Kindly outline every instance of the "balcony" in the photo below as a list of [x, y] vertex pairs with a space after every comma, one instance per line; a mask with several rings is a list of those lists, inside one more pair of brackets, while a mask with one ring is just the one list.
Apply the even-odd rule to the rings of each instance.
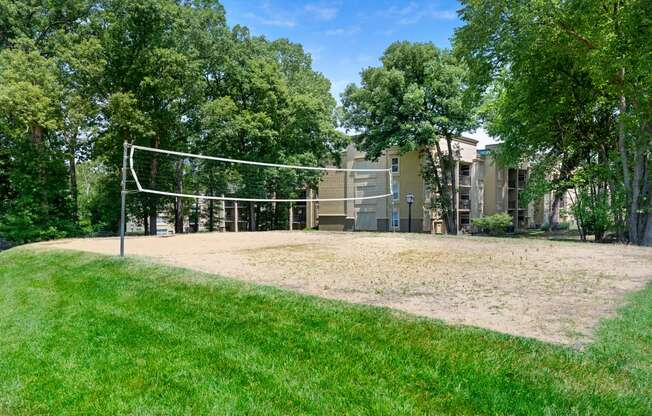
[[460, 162], [459, 167], [459, 186], [470, 187], [471, 185], [471, 165], [467, 163], [464, 163]]

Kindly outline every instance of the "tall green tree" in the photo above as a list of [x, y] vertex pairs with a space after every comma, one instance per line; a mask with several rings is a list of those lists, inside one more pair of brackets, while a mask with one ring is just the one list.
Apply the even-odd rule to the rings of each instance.
[[395, 146], [402, 152], [422, 150], [426, 160], [423, 176], [436, 195], [435, 206], [440, 211], [448, 233], [456, 233], [456, 151], [454, 140], [464, 132], [473, 129], [476, 124], [473, 107], [465, 97], [466, 83], [466, 67], [449, 51], [439, 49], [431, 43], [398, 42], [389, 46], [381, 58], [382, 66], [364, 69], [361, 74], [361, 86], [349, 85], [343, 95], [344, 125], [357, 133], [354, 137], [355, 146], [367, 153], [368, 158], [376, 160], [389, 148]]
[[[118, 228], [119, 181], [123, 142], [158, 148], [214, 154], [263, 161], [309, 165], [323, 164], [343, 147], [343, 135], [335, 130], [334, 101], [329, 91], [331, 83], [311, 68], [311, 59], [299, 45], [283, 40], [271, 42], [261, 37], [252, 37], [245, 27], [227, 27], [223, 6], [216, 0], [94, 0], [25, 1], [0, 0], [0, 167], [0, 234], [24, 241], [82, 231], [76, 224], [81, 213], [84, 230], [115, 232]], [[199, 165], [154, 154], [148, 161], [145, 186], [155, 189], [170, 185], [179, 193], [189, 186], [193, 192], [215, 194], [238, 181], [240, 194], [271, 196], [272, 192], [295, 193], [315, 183], [316, 177], [267, 168], [263, 174], [243, 170], [232, 172], [198, 171]], [[181, 199], [133, 194], [128, 199], [129, 215], [142, 218], [148, 233], [156, 233], [157, 212], [172, 211], [177, 232], [183, 232], [183, 215], [189, 211]], [[78, 179], [77, 167], [83, 165]]]
[[0, 233], [12, 241], [25, 242], [43, 238], [51, 238], [72, 231], [65, 168], [62, 156], [63, 146], [56, 133], [62, 122], [60, 102], [63, 89], [57, 78], [54, 61], [44, 57], [37, 51], [26, 51], [18, 49], [6, 49], [0, 52], [0, 106], [3, 110], [0, 114], [0, 136], [4, 145], [3, 153], [10, 153], [4, 164], [7, 168], [5, 185], [11, 198], [3, 199], [2, 216], [0, 220]]
[[[199, 2], [190, 6], [187, 2], [166, 0], [128, 1], [105, 0], [100, 2], [99, 12], [95, 18], [95, 27], [100, 40], [106, 64], [100, 88], [105, 101], [104, 116], [109, 123], [97, 150], [116, 169], [116, 177], [119, 168], [123, 141], [151, 147], [178, 150], [187, 150], [189, 140], [193, 133], [193, 115], [202, 99], [205, 80], [201, 65], [202, 55], [206, 53], [202, 48], [203, 33], [207, 28], [203, 25], [208, 18], [213, 26], [225, 26], [223, 8], [216, 2]], [[150, 234], [156, 234], [157, 214], [167, 201], [156, 196], [139, 196], [146, 207], [144, 221]], [[157, 182], [175, 170], [173, 166], [167, 166], [165, 158], [151, 157], [147, 187], [157, 190]]]
[[[217, 71], [208, 77], [210, 95], [202, 109], [202, 134], [195, 143], [196, 148], [204, 152], [241, 159], [309, 166], [325, 165], [344, 145], [345, 139], [335, 128], [335, 102], [330, 93], [330, 82], [313, 70], [310, 56], [304, 52], [302, 46], [283, 40], [270, 42], [260, 37], [252, 37], [245, 28], [235, 26], [226, 39], [220, 38], [221, 47], [213, 49], [220, 53], [213, 56], [210, 68]], [[208, 193], [225, 193], [226, 181], [214, 182], [218, 176], [226, 177], [237, 195], [244, 197], [273, 198], [296, 198], [303, 189], [316, 187], [317, 179], [315, 172], [241, 166], [221, 167], [227, 171], [215, 171], [216, 167], [209, 164], [204, 172]], [[278, 214], [273, 204], [274, 218]]]
[[455, 48], [471, 69], [470, 84], [477, 97], [498, 89], [501, 102], [493, 100], [492, 126], [504, 136], [506, 145], [520, 155], [533, 157], [557, 155], [557, 164], [570, 176], [581, 164], [600, 163], [612, 171], [607, 178], [613, 202], [620, 203], [619, 190], [623, 189], [626, 196], [626, 206], [612, 208], [617, 219], [621, 207], [627, 214], [627, 235], [631, 243], [652, 245], [652, 213], [650, 209], [650, 184], [652, 136], [648, 130], [652, 118], [650, 98], [650, 60], [652, 44], [650, 40], [650, 2], [634, 0], [592, 1], [584, 0], [575, 2], [538, 0], [525, 2], [465, 0], [460, 13], [465, 25], [456, 32]]
[[[75, 167], [77, 159], [82, 157], [75, 144], [80, 131], [79, 123], [71, 120], [81, 120], [82, 108], [91, 102], [81, 89], [72, 86], [74, 79], [80, 80], [81, 73], [91, 74], [96, 65], [87, 59], [93, 39], [82, 35], [91, 11], [91, 2], [83, 0], [69, 0], [54, 2], [37, 1], [28, 2], [0, 1], [0, 42], [2, 89], [1, 96], [3, 111], [0, 129], [6, 144], [5, 154], [10, 155], [6, 166], [13, 197], [5, 203], [13, 207], [4, 209], [11, 212], [4, 227], [11, 230], [12, 237], [25, 241], [41, 235], [33, 230], [43, 230], [42, 235], [50, 234], [49, 230], [63, 227], [69, 232], [74, 232], [77, 218]], [[68, 165], [68, 182], [55, 180], [52, 176], [63, 163]], [[20, 226], [10, 225], [17, 218], [22, 218]], [[29, 209], [22, 214], [16, 204]], [[26, 238], [19, 238], [21, 227], [24, 231]], [[37, 172], [34, 178], [27, 177]], [[30, 189], [41, 189], [30, 193]]]

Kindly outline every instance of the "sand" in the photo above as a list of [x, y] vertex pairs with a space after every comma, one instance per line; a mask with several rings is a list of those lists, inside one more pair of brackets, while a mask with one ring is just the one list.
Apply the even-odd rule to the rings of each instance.
[[[652, 277], [652, 249], [614, 245], [588, 244], [540, 240], [479, 237], [447, 237], [418, 234], [368, 233], [291, 232], [278, 231], [251, 233], [208, 233], [162, 237], [129, 237], [126, 242], [127, 255], [143, 256], [161, 263], [193, 269], [254, 283], [270, 285], [312, 295], [358, 303], [389, 307], [454, 324], [472, 325], [512, 334], [580, 347], [590, 340], [600, 318], [612, 315], [626, 300], [626, 293], [641, 289]], [[69, 239], [36, 244], [32, 247], [72, 249], [116, 255], [119, 241], [114, 238], [96, 239]]]

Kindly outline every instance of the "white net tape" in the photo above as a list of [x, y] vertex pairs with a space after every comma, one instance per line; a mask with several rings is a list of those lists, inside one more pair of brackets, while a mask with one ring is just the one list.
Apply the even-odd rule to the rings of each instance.
[[[214, 200], [260, 202], [328, 202], [380, 199], [392, 196], [391, 183], [391, 174], [389, 169], [364, 168], [365, 169], [307, 166], [285, 164], [269, 163], [209, 156], [131, 145], [129, 159], [130, 170], [139, 192], [175, 197]], [[369, 183], [383, 183], [388, 185], [371, 187], [361, 194], [356, 191], [354, 196], [347, 196], [345, 187], [347, 177], [363, 176], [371, 179]], [[320, 198], [318, 191], [323, 183], [329, 183], [329, 197]]]

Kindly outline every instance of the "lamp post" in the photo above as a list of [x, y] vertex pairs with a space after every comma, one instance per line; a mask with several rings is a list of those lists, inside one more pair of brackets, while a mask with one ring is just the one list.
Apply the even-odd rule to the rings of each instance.
[[408, 204], [408, 233], [411, 233], [411, 225], [412, 215], [411, 210], [412, 212], [412, 205], [414, 201], [414, 194], [410, 192], [411, 193], [407, 193], [406, 198], [406, 200]]

